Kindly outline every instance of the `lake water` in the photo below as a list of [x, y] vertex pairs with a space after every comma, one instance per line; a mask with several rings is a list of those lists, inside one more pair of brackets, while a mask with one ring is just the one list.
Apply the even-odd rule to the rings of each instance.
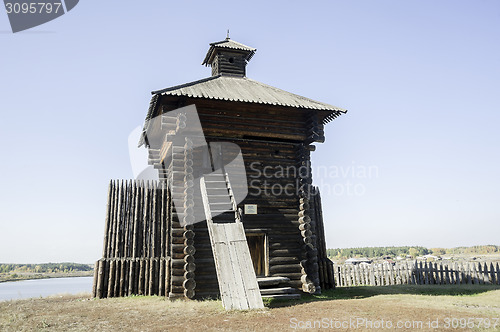
[[38, 297], [45, 297], [50, 295], [63, 294], [67, 294], [90, 293], [92, 290], [93, 277], [73, 277], [69, 278], [64, 278], [42, 279], [30, 280], [11, 282], [6, 282], [0, 283], [0, 301]]

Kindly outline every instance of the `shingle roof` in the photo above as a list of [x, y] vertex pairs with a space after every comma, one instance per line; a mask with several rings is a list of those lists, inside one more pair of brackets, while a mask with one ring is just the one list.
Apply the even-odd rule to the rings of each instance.
[[[242, 102], [271, 105], [290, 107], [313, 110], [326, 111], [330, 113], [324, 118], [323, 123], [326, 124], [341, 114], [346, 113], [347, 110], [328, 104], [320, 102], [273, 87], [245, 77], [218, 75], [192, 82], [152, 92], [153, 96], [150, 105], [146, 119], [146, 123], [155, 115], [159, 100], [159, 96], [179, 96], [195, 98], [200, 98], [238, 102]], [[146, 129], [145, 127], [138, 146], [140, 146], [146, 143], [145, 136]]]
[[246, 61], [249, 61], [255, 53], [256, 49], [240, 43], [232, 40], [229, 37], [224, 40], [218, 42], [210, 43], [210, 47], [202, 64], [202, 65], [206, 65], [210, 64], [213, 55], [216, 48], [224, 48], [242, 51], [248, 53], [246, 57]]
[[219, 75], [189, 83], [151, 92], [154, 94], [177, 96], [182, 96], [194, 98], [202, 98], [218, 100], [233, 101], [281, 106], [315, 110], [331, 111], [343, 113], [347, 111], [335, 106], [320, 102], [288, 92], [259, 82], [245, 77], [240, 77]]

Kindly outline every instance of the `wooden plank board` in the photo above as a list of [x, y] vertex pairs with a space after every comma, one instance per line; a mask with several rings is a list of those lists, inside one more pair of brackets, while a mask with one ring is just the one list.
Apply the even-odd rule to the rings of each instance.
[[[253, 265], [246, 240], [234, 242], [234, 247], [239, 260], [239, 265], [241, 269], [241, 279], [243, 282], [245, 293], [246, 299], [248, 303], [249, 308], [263, 308], [263, 304]], [[238, 225], [241, 226], [241, 230], [243, 231], [243, 227], [240, 222]]]
[[[245, 274], [245, 267], [240, 263], [242, 263], [240, 255], [235, 244], [236, 242], [229, 242], [227, 248], [229, 255], [229, 260], [223, 263], [225, 264], [220, 268], [230, 269], [232, 272], [232, 276], [234, 281], [235, 287], [234, 291], [229, 298], [226, 299], [226, 302], [230, 302], [230, 308], [231, 306], [235, 309], [241, 309], [245, 310], [251, 308], [246, 297], [247, 297], [247, 291], [246, 286], [243, 279]], [[231, 232], [231, 227], [225, 227], [227, 231]]]
[[215, 262], [216, 270], [221, 297], [223, 305], [226, 310], [236, 309], [238, 310], [255, 309], [259, 309], [263, 308], [263, 303], [245, 235], [243, 224], [236, 217], [234, 223], [214, 223], [212, 219], [212, 214], [210, 208], [210, 197], [207, 193], [204, 179], [202, 177], [200, 185], [205, 212], [207, 220], [207, 226]]

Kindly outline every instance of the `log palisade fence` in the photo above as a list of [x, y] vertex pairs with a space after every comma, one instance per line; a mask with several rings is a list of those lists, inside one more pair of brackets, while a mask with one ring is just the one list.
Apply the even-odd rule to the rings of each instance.
[[500, 285], [500, 268], [498, 263], [450, 263], [416, 262], [412, 263], [404, 262], [395, 265], [389, 264], [355, 265], [346, 264], [334, 266], [336, 285], [338, 287], [344, 287], [368, 285], [375, 286], [410, 284], [416, 285], [437, 284], [441, 285], [468, 284], [468, 285], [487, 284]]
[[[108, 203], [104, 235], [103, 258], [96, 262], [93, 289], [93, 294], [99, 298], [106, 297], [135, 295], [168, 295], [168, 288], [170, 275], [169, 269], [177, 263], [167, 255], [169, 242], [165, 240], [170, 232], [174, 232], [173, 228], [169, 230], [167, 221], [170, 213], [170, 194], [163, 182], [135, 181], [111, 181], [108, 193]], [[189, 264], [182, 259], [182, 266]]]

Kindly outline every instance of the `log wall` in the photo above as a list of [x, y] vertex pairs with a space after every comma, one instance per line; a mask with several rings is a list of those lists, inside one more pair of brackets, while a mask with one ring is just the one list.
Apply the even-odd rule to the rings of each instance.
[[[318, 224], [315, 210], [319, 205], [309, 206], [312, 185], [310, 159], [311, 143], [324, 141], [323, 122], [325, 114], [315, 111], [273, 106], [251, 105], [250, 104], [163, 96], [159, 99], [158, 115], [162, 113], [161, 126], [153, 128], [148, 135], [159, 137], [182, 131], [184, 136], [190, 127], [178, 125], [184, 120], [179, 118], [170, 118], [168, 112], [185, 105], [195, 104], [207, 143], [222, 141], [235, 143], [241, 148], [248, 181], [249, 195], [238, 207], [243, 208], [245, 204], [257, 204], [258, 215], [243, 215], [243, 223], [247, 233], [266, 234], [266, 271], [268, 276], [285, 276], [291, 279], [290, 286], [310, 293], [332, 287], [333, 283], [328, 281], [328, 269], [332, 278], [331, 266], [319, 254], [318, 247], [325, 244], [322, 224]], [[194, 256], [189, 260], [195, 263], [196, 298], [217, 296], [219, 290], [206, 222], [194, 224]], [[174, 160], [173, 155], [181, 155], [182, 151], [174, 152], [176, 147], [150, 146], [150, 161], [168, 181], [168, 175], [176, 172], [175, 168], [161, 163], [165, 160]], [[172, 242], [178, 243], [178, 248], [173, 244], [172, 259], [185, 259], [186, 255], [180, 252], [182, 241], [174, 236], [181, 234], [180, 228], [172, 237]], [[193, 170], [204, 169], [203, 160], [194, 156], [189, 164]], [[172, 273], [181, 279], [181, 262], [172, 268]], [[171, 296], [180, 295], [181, 288], [173, 287]], [[172, 195], [186, 195], [183, 187]], [[184, 174], [180, 174], [171, 181], [183, 178]], [[178, 167], [177, 170], [185, 173], [186, 169]], [[173, 228], [177, 227], [174, 214]], [[199, 174], [194, 174], [193, 179], [198, 179]], [[175, 165], [181, 165], [181, 159]]]

